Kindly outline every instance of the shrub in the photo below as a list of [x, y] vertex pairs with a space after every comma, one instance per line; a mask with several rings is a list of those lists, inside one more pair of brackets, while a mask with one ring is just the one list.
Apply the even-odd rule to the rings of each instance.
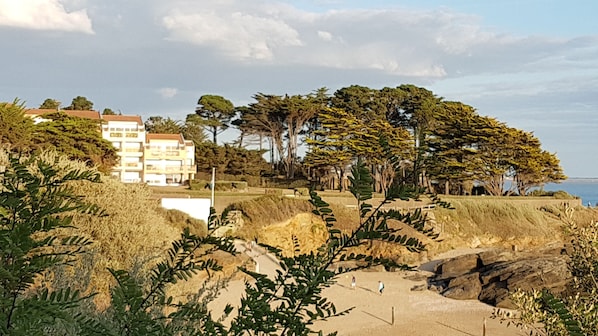
[[[248, 187], [247, 182], [243, 181], [215, 181], [215, 191], [246, 191]], [[191, 190], [200, 190], [211, 189], [211, 181], [201, 180], [195, 180], [191, 182], [189, 186]]]
[[86, 169], [80, 170], [72, 168], [65, 170], [59, 170], [57, 161], [48, 161], [38, 157], [27, 158], [4, 153], [1, 164], [4, 168], [0, 174], [0, 335], [39, 335], [50, 325], [64, 321], [84, 320], [82, 316], [73, 313], [73, 309], [83, 299], [76, 290], [66, 287], [55, 290], [36, 284], [40, 277], [53, 268], [60, 268], [70, 264], [92, 243], [84, 235], [77, 235], [72, 226], [74, 213], [81, 213], [87, 216], [103, 216], [103, 212], [98, 208], [75, 196], [72, 185], [72, 181], [100, 182], [100, 175], [97, 171]]

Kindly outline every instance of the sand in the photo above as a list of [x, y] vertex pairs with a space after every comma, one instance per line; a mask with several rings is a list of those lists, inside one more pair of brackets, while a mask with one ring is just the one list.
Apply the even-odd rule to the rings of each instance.
[[[335, 303], [338, 311], [349, 308], [355, 307], [348, 315], [332, 318], [327, 321], [320, 321], [315, 324], [313, 329], [327, 332], [338, 331], [339, 335], [361, 336], [386, 335], [454, 336], [473, 335], [483, 335], [484, 323], [486, 324], [486, 336], [526, 335], [526, 333], [513, 326], [509, 327], [490, 317], [495, 307], [473, 300], [457, 300], [449, 299], [426, 289], [426, 277], [432, 273], [422, 270], [415, 272], [389, 272], [357, 271], [341, 275], [336, 284], [324, 291], [324, 295]], [[233, 281], [217, 300], [209, 306], [217, 316], [226, 303], [238, 304], [243, 288], [243, 281]], [[276, 264], [260, 255], [260, 271], [271, 274]], [[378, 294], [378, 280], [385, 284], [383, 295]], [[262, 254], [257, 247], [248, 253], [254, 256]], [[356, 289], [351, 288], [351, 276], [356, 277]], [[411, 290], [417, 286], [425, 288], [421, 290]], [[459, 254], [468, 252], [463, 250]]]

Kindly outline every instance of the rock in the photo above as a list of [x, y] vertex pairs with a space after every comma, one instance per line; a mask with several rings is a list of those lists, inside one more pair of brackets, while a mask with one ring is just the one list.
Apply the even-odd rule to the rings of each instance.
[[554, 293], [559, 293], [565, 290], [566, 285], [569, 281], [570, 275], [567, 265], [567, 257], [560, 255], [547, 255], [500, 263], [482, 273], [481, 277], [483, 288], [479, 298], [482, 301], [503, 308], [513, 308], [508, 299], [509, 292], [519, 288], [525, 290], [548, 288]]
[[433, 285], [429, 285], [428, 288], [428, 290], [433, 292], [435, 293], [439, 293], [439, 294], [443, 291], [443, 287], [441, 286]]
[[443, 296], [450, 298], [463, 300], [472, 299], [477, 299], [480, 294], [482, 287], [479, 277], [479, 273], [476, 272], [460, 276], [453, 279], [449, 281], [447, 289], [442, 292]]
[[424, 284], [420, 284], [422, 285], [417, 285], [412, 287], [410, 290], [413, 291], [423, 291], [427, 289], [427, 286]]
[[437, 265], [434, 277], [429, 280], [429, 290], [439, 290], [444, 296], [455, 299], [477, 299], [483, 302], [502, 308], [514, 308], [509, 299], [509, 293], [519, 288], [525, 290], [547, 288], [556, 294], [564, 291], [571, 276], [567, 266], [568, 258], [560, 253], [559, 248], [549, 250], [554, 253], [546, 254], [546, 250], [534, 253], [528, 253], [494, 250], [452, 258]]
[[462, 256], [456, 257], [443, 262], [437, 265], [435, 271], [436, 274], [441, 274], [445, 278], [453, 277], [467, 273], [479, 267], [479, 254], [468, 254]]

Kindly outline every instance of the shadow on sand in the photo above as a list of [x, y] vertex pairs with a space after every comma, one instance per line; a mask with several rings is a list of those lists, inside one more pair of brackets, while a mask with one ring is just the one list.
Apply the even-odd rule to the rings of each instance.
[[436, 323], [443, 326], [459, 332], [465, 335], [476, 336], [478, 336], [477, 335], [467, 332], [451, 326], [447, 324], [440, 322], [437, 321]]
[[363, 310], [362, 311], [363, 313], [377, 319], [386, 323], [389, 325], [393, 325], [392, 324], [391, 322], [384, 319], [371, 313], [367, 312]]

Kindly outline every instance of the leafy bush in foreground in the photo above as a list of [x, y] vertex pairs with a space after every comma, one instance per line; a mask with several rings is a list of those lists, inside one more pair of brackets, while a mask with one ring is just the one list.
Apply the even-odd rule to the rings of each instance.
[[[208, 226], [208, 235], [195, 236], [187, 230], [174, 242], [164, 258], [153, 266], [146, 280], [137, 278], [128, 270], [108, 269], [116, 283], [112, 290], [110, 307], [102, 313], [84, 308], [90, 301], [66, 287], [53, 291], [36, 282], [51, 268], [68, 266], [91, 242], [83, 237], [54, 235], [56, 229], [70, 227], [73, 212], [82, 212], [92, 215], [104, 215], [101, 211], [73, 194], [69, 183], [75, 180], [100, 181], [96, 172], [71, 170], [61, 175], [48, 163], [38, 158], [32, 158], [25, 161], [11, 157], [9, 166], [1, 174], [3, 185], [0, 195], [0, 283], [0, 333], [9, 335], [56, 334], [106, 335], [306, 335], [313, 332], [310, 328], [315, 321], [349, 313], [351, 309], [337, 311], [335, 305], [322, 295], [323, 289], [332, 285], [340, 274], [375, 265], [404, 268], [410, 267], [369, 253], [354, 253], [351, 249], [367, 247], [371, 242], [378, 241], [401, 245], [413, 252], [423, 252], [426, 246], [418, 239], [404, 235], [389, 226], [390, 221], [401, 221], [423, 234], [434, 239], [436, 235], [426, 227], [426, 216], [382, 209], [383, 205], [397, 198], [415, 197], [414, 189], [397, 186], [389, 189], [384, 202], [375, 207], [368, 203], [372, 196], [372, 179], [364, 164], [360, 162], [354, 167], [350, 190], [358, 202], [360, 225], [347, 234], [333, 227], [336, 218], [328, 205], [314, 191], [310, 195], [315, 214], [320, 216], [327, 225], [329, 239], [315, 252], [285, 258], [278, 249], [268, 248], [280, 261], [280, 268], [272, 279], [242, 266], [241, 271], [254, 279], [245, 283], [245, 290], [239, 307], [226, 306], [224, 316], [213, 317], [207, 305], [227, 283], [219, 281], [206, 282], [198, 293], [184, 302], [166, 294], [169, 286], [189, 279], [199, 272], [205, 272], [209, 276], [222, 268], [211, 256], [216, 250], [236, 254], [233, 238], [215, 237], [212, 233], [220, 226], [226, 224], [224, 218], [212, 213]], [[358, 261], [353, 268], [332, 267], [337, 261]], [[236, 309], [236, 314], [227, 324], [222, 321]]]

